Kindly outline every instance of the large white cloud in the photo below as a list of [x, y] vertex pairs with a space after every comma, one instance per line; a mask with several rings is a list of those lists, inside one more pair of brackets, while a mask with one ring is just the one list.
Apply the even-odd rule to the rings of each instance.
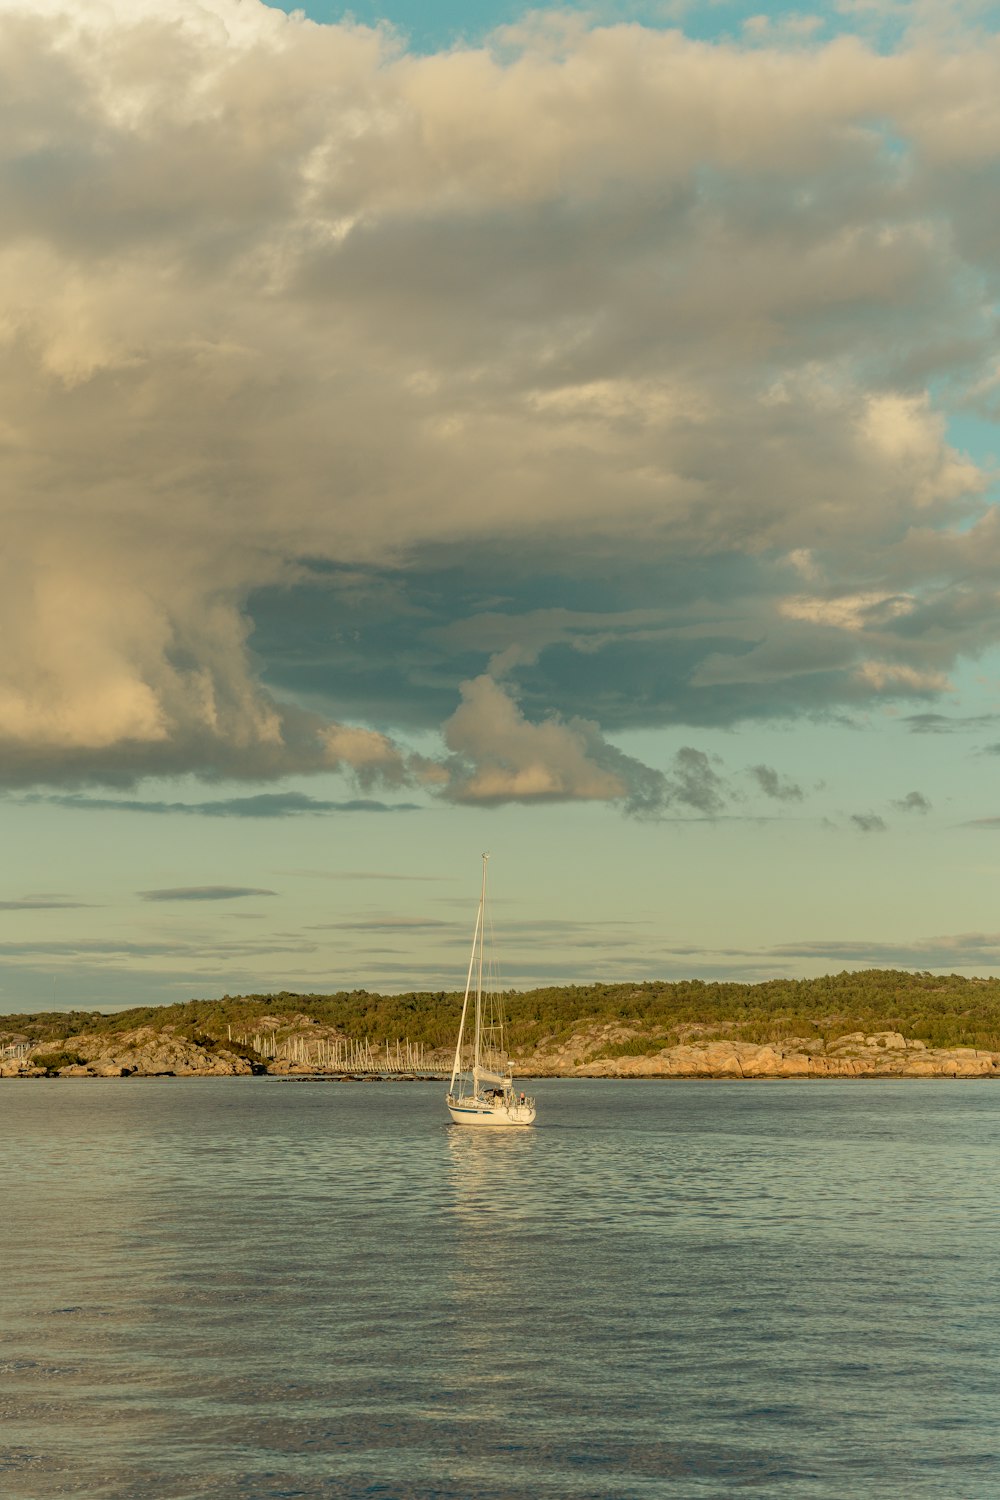
[[[321, 565], [396, 569], [399, 630], [419, 633], [421, 607], [404, 582], [428, 549], [507, 550], [527, 575], [539, 559], [568, 573], [603, 550], [627, 564], [743, 555], [749, 572], [738, 600], [709, 583], [699, 599], [659, 600], [589, 623], [484, 599], [433, 638], [484, 652], [477, 675], [465, 660], [449, 677], [472, 683], [446, 734], [466, 765], [451, 793], [488, 800], [526, 794], [623, 799], [632, 793], [591, 713], [553, 718], [545, 704], [518, 707], [483, 671], [491, 654], [536, 664], [552, 646], [594, 656], [612, 636], [668, 655], [677, 642], [724, 634], [685, 676], [687, 699], [649, 700], [650, 717], [698, 718], [697, 695], [780, 684], [782, 711], [940, 692], [956, 657], [995, 638], [996, 525], [980, 513], [984, 476], [950, 447], [928, 389], [949, 380], [987, 401], [1000, 234], [1000, 43], [944, 56], [917, 47], [882, 56], [849, 39], [810, 51], [711, 46], [636, 27], [536, 26], [492, 49], [410, 56], [386, 33], [288, 18], [251, 0], [114, 0], [81, 8], [64, 0], [0, 0], [0, 476], [6, 549], [0, 565], [0, 775], [9, 780], [112, 779], [163, 771], [262, 777], [339, 765], [394, 784], [411, 774], [404, 753], [345, 702], [329, 712], [276, 699], [248, 645], [253, 590], [294, 590]], [[489, 709], [503, 718], [505, 757], [472, 743]]]

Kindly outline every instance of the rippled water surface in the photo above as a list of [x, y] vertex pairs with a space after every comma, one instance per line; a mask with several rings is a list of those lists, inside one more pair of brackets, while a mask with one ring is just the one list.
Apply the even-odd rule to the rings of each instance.
[[442, 1084], [345, 1085], [257, 1079], [3, 1081], [0, 1092], [4, 1172], [0, 1216], [0, 1494], [13, 1500], [54, 1497], [438, 1497], [495, 1500], [728, 1496], [747, 1489], [768, 1497], [1000, 1497], [1000, 1086], [939, 1081], [716, 1083], [540, 1082], [536, 1129], [482, 1134], [445, 1124]]

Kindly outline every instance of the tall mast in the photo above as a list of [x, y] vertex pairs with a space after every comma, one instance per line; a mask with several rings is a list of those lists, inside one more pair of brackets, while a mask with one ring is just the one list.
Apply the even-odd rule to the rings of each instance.
[[484, 852], [482, 856], [483, 865], [481, 893], [478, 918], [479, 936], [478, 966], [476, 996], [474, 1062], [474, 1072], [478, 1071], [481, 1058], [481, 1028], [483, 964], [487, 867], [487, 863], [490, 856], [488, 852]]
[[473, 972], [476, 956], [477, 946], [483, 914], [482, 899], [477, 912], [476, 923], [468, 968], [462, 1012], [449, 1089], [449, 1093], [453, 1093], [456, 1078], [461, 1069], [461, 1060], [463, 1037]]

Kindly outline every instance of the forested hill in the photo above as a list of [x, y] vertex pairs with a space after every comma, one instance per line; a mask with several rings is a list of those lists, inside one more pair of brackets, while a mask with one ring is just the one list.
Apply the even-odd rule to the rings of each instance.
[[[788, 1037], [829, 1039], [851, 1032], [897, 1031], [935, 1047], [969, 1046], [1000, 1050], [1000, 981], [894, 970], [868, 970], [807, 980], [774, 980], [756, 984], [657, 981], [543, 988], [507, 995], [511, 1051], [517, 1057], [571, 1036], [580, 1026], [610, 1022], [636, 1034], [621, 1046], [636, 1054], [693, 1038], [726, 1037], [753, 1042], [778, 1042]], [[303, 1015], [355, 1038], [407, 1038], [433, 1048], [453, 1043], [462, 996], [453, 992], [419, 992], [388, 996], [357, 990], [326, 995], [289, 993], [254, 994], [166, 1006], [140, 1007], [110, 1015], [91, 1011], [0, 1016], [0, 1038], [50, 1039], [80, 1032], [117, 1033], [148, 1026], [219, 1039], [249, 1028], [264, 1015], [287, 1020]]]

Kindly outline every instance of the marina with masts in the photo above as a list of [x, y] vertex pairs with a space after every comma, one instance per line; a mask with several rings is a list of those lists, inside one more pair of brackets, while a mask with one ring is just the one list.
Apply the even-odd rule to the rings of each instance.
[[303, 1066], [334, 1074], [349, 1074], [353, 1076], [446, 1076], [445, 1072], [435, 1066], [424, 1043], [401, 1039], [373, 1043], [370, 1038], [329, 1037], [309, 1038], [296, 1033], [280, 1039], [274, 1030], [261, 1030], [245, 1034], [235, 1034], [229, 1025], [229, 1040], [250, 1049], [266, 1061], [283, 1061], [292, 1066]]

